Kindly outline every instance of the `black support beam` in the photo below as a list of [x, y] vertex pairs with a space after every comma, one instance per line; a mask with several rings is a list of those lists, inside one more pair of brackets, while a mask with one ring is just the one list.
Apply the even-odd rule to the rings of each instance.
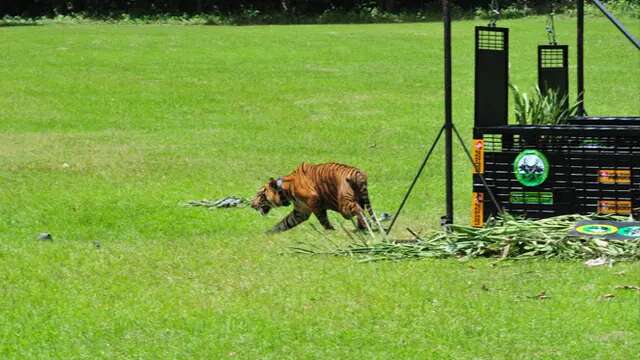
[[444, 96], [445, 104], [445, 122], [444, 126], [445, 134], [445, 158], [446, 194], [446, 213], [445, 224], [452, 224], [454, 221], [453, 198], [453, 178], [452, 131], [452, 67], [451, 44], [451, 18], [449, 1], [443, 0], [442, 3], [443, 7], [444, 27], [444, 82], [445, 92]]

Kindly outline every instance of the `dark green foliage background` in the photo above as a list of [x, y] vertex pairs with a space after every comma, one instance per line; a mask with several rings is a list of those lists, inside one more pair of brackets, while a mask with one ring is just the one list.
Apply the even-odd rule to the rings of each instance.
[[[389, 12], [410, 11], [427, 11], [439, 8], [440, 0], [8, 0], [0, 2], [0, 15], [25, 16], [43, 16], [55, 14], [85, 13], [93, 15], [110, 15], [119, 13], [142, 14], [191, 14], [209, 12], [228, 14], [249, 11], [258, 11], [264, 13], [286, 13], [292, 15], [317, 15], [327, 11], [355, 11], [374, 8]], [[552, 1], [520, 0], [502, 0], [499, 4], [504, 7], [511, 5], [538, 7], [548, 5]], [[473, 1], [469, 0], [453, 1], [456, 6], [466, 9], [485, 7], [489, 4], [490, 0]], [[559, 2], [570, 3], [570, 1], [554, 1]]]

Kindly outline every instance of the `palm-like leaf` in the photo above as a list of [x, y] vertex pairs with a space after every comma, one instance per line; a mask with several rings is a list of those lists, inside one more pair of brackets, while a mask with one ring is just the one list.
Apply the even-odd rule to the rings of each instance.
[[517, 124], [522, 125], [557, 125], [566, 123], [568, 119], [576, 114], [579, 102], [568, 107], [568, 98], [566, 95], [562, 96], [554, 89], [549, 89], [543, 94], [539, 87], [535, 87], [531, 96], [524, 92], [521, 92], [517, 86], [510, 84], [514, 97], [515, 115]]

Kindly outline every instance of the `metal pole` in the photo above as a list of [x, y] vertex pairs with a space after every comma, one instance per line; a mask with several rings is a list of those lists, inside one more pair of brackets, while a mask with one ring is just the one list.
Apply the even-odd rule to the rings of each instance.
[[450, 5], [448, 0], [442, 0], [443, 9], [444, 31], [444, 84], [445, 90], [444, 94], [445, 106], [445, 122], [444, 126], [445, 132], [445, 166], [446, 188], [446, 213], [445, 224], [451, 224], [454, 222], [453, 201], [453, 169], [452, 146], [452, 76], [451, 53], [451, 24]]
[[584, 105], [584, 31], [584, 0], [577, 0], [577, 93], [577, 100], [578, 104], [577, 113], [578, 116], [585, 116]]
[[620, 21], [617, 20], [606, 8], [599, 0], [593, 0], [593, 2], [598, 8], [618, 29], [627, 39], [631, 41], [636, 48], [640, 49], [640, 41], [627, 31]]

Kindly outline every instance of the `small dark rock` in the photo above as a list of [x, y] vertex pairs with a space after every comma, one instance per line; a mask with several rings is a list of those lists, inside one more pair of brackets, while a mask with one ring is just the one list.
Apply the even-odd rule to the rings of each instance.
[[47, 233], [40, 233], [37, 238], [38, 240], [43, 241], [52, 241], [53, 239], [51, 234]]

